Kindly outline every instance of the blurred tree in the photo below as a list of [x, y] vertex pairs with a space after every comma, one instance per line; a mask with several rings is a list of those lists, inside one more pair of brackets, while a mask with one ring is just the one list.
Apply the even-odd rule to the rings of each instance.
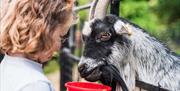
[[157, 12], [159, 16], [160, 17], [162, 18], [161, 22], [165, 23], [167, 26], [167, 33], [169, 33], [172, 40], [179, 44], [180, 44], [180, 0], [159, 0], [158, 2], [157, 11], [159, 12]]
[[163, 34], [161, 33], [164, 33], [165, 27], [162, 23], [160, 23], [158, 18], [155, 12], [154, 13], [154, 8], [157, 2], [154, 0], [122, 0], [120, 9], [120, 13], [121, 17], [123, 17], [133, 22], [143, 28], [148, 32], [153, 35], [154, 35], [159, 38], [162, 38], [159, 36]]
[[180, 0], [121, 0], [120, 12], [120, 16], [125, 18], [145, 29], [148, 32], [159, 39], [163, 41], [167, 44], [174, 50], [180, 54], [180, 46], [179, 48], [180, 40]]

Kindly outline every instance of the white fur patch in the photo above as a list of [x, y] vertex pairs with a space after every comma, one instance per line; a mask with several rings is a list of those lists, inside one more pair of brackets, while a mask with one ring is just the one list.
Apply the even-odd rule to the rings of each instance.
[[125, 23], [119, 20], [117, 21], [116, 22], [113, 27], [114, 27], [114, 28], [117, 33], [121, 31], [122, 27], [126, 24]]
[[90, 26], [91, 26], [91, 25], [95, 20], [95, 18], [89, 21], [84, 23], [84, 26], [82, 32], [83, 35], [88, 36], [91, 34], [92, 30]]
[[89, 22], [85, 22], [82, 32], [83, 35], [88, 36], [90, 35], [92, 31], [90, 27], [90, 23]]
[[130, 25], [119, 20], [114, 24], [114, 28], [116, 32], [116, 33], [121, 35], [124, 34], [128, 34], [129, 36], [132, 35], [132, 29]]

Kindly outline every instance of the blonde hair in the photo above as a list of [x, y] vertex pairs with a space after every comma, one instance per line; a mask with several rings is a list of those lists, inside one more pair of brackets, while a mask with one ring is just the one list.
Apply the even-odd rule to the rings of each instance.
[[4, 53], [22, 53], [32, 57], [38, 53], [39, 52], [44, 52], [50, 50], [55, 40], [54, 40], [52, 36], [55, 30], [53, 29], [57, 26], [62, 26], [61, 32], [62, 31], [64, 31], [63, 28], [69, 18], [69, 16], [72, 12], [72, 8], [74, 1], [72, 0], [11, 0], [11, 1], [8, 6], [7, 12], [5, 12], [5, 15], [0, 19], [1, 23], [0, 30], [0, 50]]

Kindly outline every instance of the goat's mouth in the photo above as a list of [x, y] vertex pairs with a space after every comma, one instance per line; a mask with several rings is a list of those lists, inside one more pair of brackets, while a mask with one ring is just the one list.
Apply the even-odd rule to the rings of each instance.
[[109, 65], [105, 66], [97, 67], [95, 69], [91, 70], [88, 74], [84, 75], [80, 75], [88, 81], [95, 82], [93, 81], [98, 81], [98, 80], [100, 81], [105, 85], [111, 86], [112, 87], [112, 91], [117, 91], [115, 90], [119, 91], [123, 90], [124, 91], [128, 91], [127, 87], [124, 81], [119, 74], [119, 72], [115, 66]]
[[84, 78], [88, 81], [92, 81], [91, 82], [97, 81], [101, 78], [102, 72], [101, 72], [99, 67], [96, 68], [92, 70], [87, 74], [86, 75], [82, 75], [80, 76]]

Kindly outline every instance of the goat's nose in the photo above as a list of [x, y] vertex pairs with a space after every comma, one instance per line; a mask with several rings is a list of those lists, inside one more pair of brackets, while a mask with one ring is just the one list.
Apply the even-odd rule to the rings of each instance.
[[87, 68], [87, 64], [85, 63], [80, 65], [79, 64], [78, 71], [81, 73], [83, 73], [81, 72]]
[[88, 74], [88, 70], [87, 72], [88, 68], [86, 63], [79, 65], [78, 70], [81, 76], [82, 77], [86, 77]]

